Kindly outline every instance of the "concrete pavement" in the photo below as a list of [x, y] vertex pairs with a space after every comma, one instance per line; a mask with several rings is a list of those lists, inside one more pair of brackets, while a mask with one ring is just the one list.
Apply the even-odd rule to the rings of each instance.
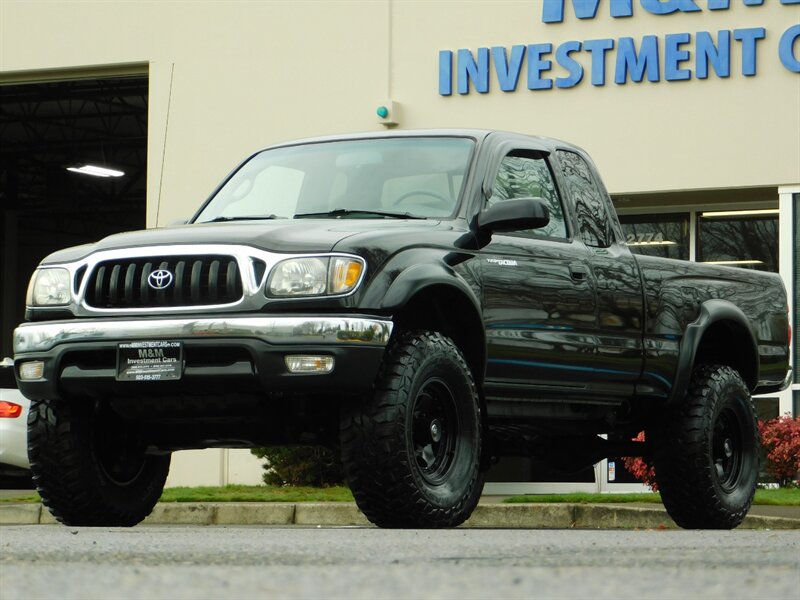
[[[600, 504], [503, 504], [489, 499], [482, 500], [471, 517], [463, 526], [471, 528], [590, 529], [672, 529], [677, 528], [661, 505]], [[144, 524], [202, 525], [361, 526], [371, 525], [353, 502], [312, 503], [210, 503], [159, 503]], [[19, 504], [0, 504], [0, 525], [49, 524], [57, 522], [41, 504]], [[789, 507], [777, 516], [759, 515], [759, 508], [773, 508], [755, 506], [741, 526], [746, 529], [800, 529], [800, 507]]]

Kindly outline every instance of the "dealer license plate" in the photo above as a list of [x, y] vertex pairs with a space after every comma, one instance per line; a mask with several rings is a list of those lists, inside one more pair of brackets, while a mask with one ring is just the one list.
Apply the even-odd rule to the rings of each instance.
[[117, 371], [116, 380], [121, 381], [151, 381], [176, 380], [181, 378], [183, 367], [183, 344], [179, 341], [138, 341], [118, 344], [117, 353]]

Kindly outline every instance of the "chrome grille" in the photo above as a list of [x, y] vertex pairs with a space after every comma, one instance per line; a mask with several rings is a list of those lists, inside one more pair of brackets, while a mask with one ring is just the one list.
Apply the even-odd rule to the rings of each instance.
[[[242, 298], [243, 292], [241, 275], [235, 257], [222, 255], [188, 255], [109, 260], [98, 263], [89, 276], [86, 286], [85, 301], [89, 307], [110, 309], [197, 306], [233, 303]], [[173, 276], [172, 282], [163, 289], [155, 289], [147, 283], [151, 273], [158, 270], [168, 270]]]

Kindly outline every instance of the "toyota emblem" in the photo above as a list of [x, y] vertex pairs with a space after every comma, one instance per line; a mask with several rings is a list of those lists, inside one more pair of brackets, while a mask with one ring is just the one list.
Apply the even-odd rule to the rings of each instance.
[[169, 271], [163, 269], [154, 271], [148, 276], [148, 282], [151, 288], [158, 290], [162, 290], [168, 287], [173, 282], [173, 274]]

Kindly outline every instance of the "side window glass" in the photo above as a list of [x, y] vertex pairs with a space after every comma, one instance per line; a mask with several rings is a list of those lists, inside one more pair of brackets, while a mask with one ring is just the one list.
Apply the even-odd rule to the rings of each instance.
[[558, 150], [557, 153], [571, 198], [574, 204], [579, 232], [582, 239], [586, 245], [596, 247], [608, 247], [612, 239], [611, 227], [603, 194], [596, 184], [589, 167], [581, 156], [573, 152]]
[[502, 160], [493, 187], [489, 205], [511, 199], [538, 197], [543, 199], [549, 208], [550, 220], [547, 226], [533, 230], [527, 230], [526, 233], [539, 237], [567, 238], [567, 232], [562, 204], [556, 190], [552, 175], [546, 161], [542, 158], [536, 158], [518, 155], [511, 153]]

